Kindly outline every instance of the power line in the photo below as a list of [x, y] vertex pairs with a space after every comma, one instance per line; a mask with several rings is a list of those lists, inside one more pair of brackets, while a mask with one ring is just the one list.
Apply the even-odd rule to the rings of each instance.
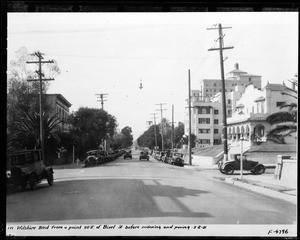
[[225, 87], [224, 66], [223, 51], [223, 50], [232, 49], [233, 49], [233, 46], [229, 47], [224, 47], [223, 40], [224, 36], [221, 30], [230, 28], [232, 27], [222, 27], [222, 25], [218, 23], [218, 27], [215, 27], [209, 28], [206, 30], [218, 30], [219, 34], [218, 40], [219, 42], [219, 48], [211, 48], [207, 50], [209, 51], [213, 51], [218, 50], [220, 54], [221, 77], [222, 81], [222, 97], [223, 117], [223, 124], [224, 144], [224, 161], [227, 161], [228, 150], [227, 141], [227, 122], [226, 118], [227, 118], [226, 110], [226, 106]]

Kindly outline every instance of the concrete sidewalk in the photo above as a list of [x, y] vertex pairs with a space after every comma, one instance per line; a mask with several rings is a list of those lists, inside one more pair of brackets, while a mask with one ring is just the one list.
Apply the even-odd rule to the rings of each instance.
[[272, 197], [282, 199], [290, 202], [297, 205], [297, 183], [291, 183], [287, 181], [275, 179], [274, 174], [275, 170], [273, 166], [267, 166], [265, 173], [260, 175], [254, 175], [246, 171], [242, 173], [243, 175], [241, 179], [240, 171], [235, 171], [234, 175], [229, 175], [221, 174], [218, 169], [217, 165], [204, 165], [200, 166], [196, 165], [188, 166], [190, 165], [185, 165], [185, 169], [193, 169], [197, 171], [210, 170], [216, 170], [219, 174], [213, 174], [212, 176], [213, 178], [224, 182], [230, 184], [252, 191]]

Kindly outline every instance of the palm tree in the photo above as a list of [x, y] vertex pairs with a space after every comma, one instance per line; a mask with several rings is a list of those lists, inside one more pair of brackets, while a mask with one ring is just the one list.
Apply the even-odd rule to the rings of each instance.
[[[279, 107], [282, 109], [287, 107], [289, 111], [282, 111], [274, 113], [268, 116], [266, 120], [269, 124], [273, 125], [278, 124], [278, 125], [267, 134], [267, 139], [277, 143], [286, 144], [285, 139], [287, 136], [291, 136], [292, 133], [296, 133], [297, 131], [297, 103], [295, 102], [287, 102]], [[281, 92], [282, 95], [287, 95], [297, 100], [299, 98], [298, 97], [292, 94], [297, 94], [297, 90], [292, 89], [288, 89], [293, 93]], [[293, 83], [294, 83], [296, 87], [298, 84], [298, 80], [294, 80]]]
[[[40, 117], [35, 111], [29, 112], [21, 111], [19, 118], [15, 123], [15, 127], [9, 135], [8, 140], [8, 149], [10, 150], [31, 149], [35, 149], [40, 147], [39, 122]], [[46, 112], [43, 112], [43, 123], [44, 135], [45, 139], [50, 139], [56, 142], [60, 141], [59, 137], [55, 131], [52, 131], [62, 122], [57, 118], [57, 114], [50, 117], [46, 116]]]

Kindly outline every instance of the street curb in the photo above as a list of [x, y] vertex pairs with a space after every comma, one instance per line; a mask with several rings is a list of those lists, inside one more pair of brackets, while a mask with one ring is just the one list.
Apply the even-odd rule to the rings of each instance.
[[272, 197], [276, 198], [290, 202], [294, 204], [297, 204], [297, 196], [290, 195], [285, 193], [282, 193], [278, 191], [266, 188], [267, 187], [252, 185], [254, 184], [245, 183], [235, 179], [231, 178], [222, 179], [227, 183], [241, 187], [248, 190]]

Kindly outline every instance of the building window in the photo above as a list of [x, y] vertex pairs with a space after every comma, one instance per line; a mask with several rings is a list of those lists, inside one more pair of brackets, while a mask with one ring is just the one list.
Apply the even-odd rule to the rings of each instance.
[[216, 86], [216, 83], [214, 83], [214, 86]]
[[214, 114], [217, 115], [218, 115], [218, 110], [214, 110]]
[[219, 139], [214, 139], [214, 145], [220, 144], [219, 143]]
[[230, 92], [233, 92], [233, 89], [231, 89]]
[[218, 132], [219, 134], [218, 129], [214, 129], [214, 134], [218, 134]]
[[276, 107], [278, 107], [282, 106], [285, 102], [276, 102]]
[[232, 110], [230, 108], [228, 111], [228, 117], [230, 117], [232, 113]]
[[210, 129], [198, 129], [198, 133], [207, 133], [205, 134], [210, 133]]
[[249, 81], [251, 81], [251, 78], [249, 78]]
[[206, 89], [206, 92], [208, 92], [208, 89]]
[[210, 124], [210, 118], [199, 118], [198, 121], [199, 124]]
[[223, 90], [219, 89], [219, 93], [220, 92]]
[[216, 92], [216, 89], [214, 89], [214, 92]]
[[228, 104], [231, 104], [231, 99], [228, 99]]
[[210, 108], [206, 108], [206, 114], [210, 114]]
[[218, 124], [218, 119], [214, 119], [214, 124]]
[[210, 144], [210, 139], [199, 139], [199, 143], [202, 144]]

